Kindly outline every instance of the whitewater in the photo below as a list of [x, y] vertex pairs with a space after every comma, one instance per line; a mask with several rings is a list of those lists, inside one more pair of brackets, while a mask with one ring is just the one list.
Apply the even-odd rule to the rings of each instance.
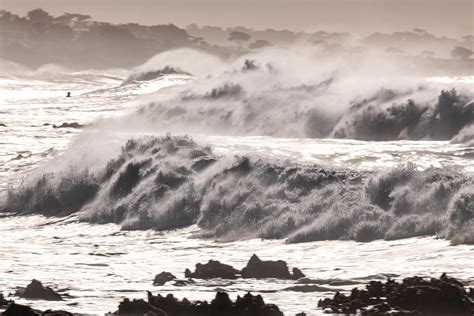
[[[468, 286], [474, 286], [473, 245], [474, 150], [472, 146], [472, 127], [467, 123], [453, 131], [445, 128], [431, 111], [441, 91], [456, 88], [459, 106], [470, 107], [472, 78], [433, 78], [420, 80], [421, 85], [408, 78], [392, 89], [385, 89], [383, 81], [374, 88], [371, 81], [350, 95], [339, 93], [353, 86], [357, 78], [328, 69], [309, 75], [287, 68], [278, 55], [259, 63], [239, 61], [229, 66], [209, 56], [198, 55], [203, 64], [177, 63], [166, 52], [136, 70], [74, 71], [50, 65], [35, 71], [10, 71], [0, 76], [0, 210], [0, 289], [4, 294], [13, 293], [35, 278], [67, 295], [61, 302], [25, 301], [13, 295], [14, 300], [40, 309], [55, 308], [86, 314], [101, 314], [114, 311], [122, 298], [144, 298], [146, 290], [193, 299], [211, 299], [217, 290], [228, 292], [232, 298], [249, 291], [262, 294], [266, 302], [277, 304], [286, 315], [301, 312], [318, 316], [317, 300], [362, 285], [369, 280], [413, 276], [437, 276], [444, 272], [463, 281]], [[152, 286], [154, 275], [166, 270], [182, 278], [185, 269], [213, 258], [241, 269], [254, 252], [264, 259], [283, 260], [301, 269], [308, 277], [300, 280], [200, 280], [185, 286]], [[178, 51], [174, 59], [186, 61], [190, 51]], [[417, 117], [416, 122], [405, 120], [400, 108]], [[64, 123], [79, 123], [83, 128], [57, 127]], [[377, 128], [380, 139], [364, 139]], [[382, 126], [369, 123], [384, 115]], [[176, 68], [162, 71], [170, 63]], [[335, 105], [324, 111], [324, 104]]]

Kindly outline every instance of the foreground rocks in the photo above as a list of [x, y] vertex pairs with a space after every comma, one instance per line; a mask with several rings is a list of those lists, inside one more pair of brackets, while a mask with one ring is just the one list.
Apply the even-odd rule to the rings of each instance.
[[386, 283], [375, 281], [371, 281], [365, 288], [361, 290], [354, 288], [349, 296], [337, 292], [332, 299], [327, 298], [319, 301], [318, 306], [334, 313], [354, 314], [360, 311], [363, 316], [387, 315], [419, 315], [442, 316], [448, 315], [469, 316], [474, 315], [474, 307], [473, 296], [474, 292], [471, 288], [468, 293], [459, 281], [444, 274], [439, 279], [433, 278], [427, 280], [417, 276], [403, 279], [401, 283], [389, 279]]
[[131, 301], [126, 299], [120, 303], [119, 308], [115, 315], [144, 315], [142, 314], [161, 316], [220, 316], [224, 315], [229, 316], [282, 316], [283, 314], [276, 305], [270, 304], [266, 304], [260, 295], [255, 296], [249, 293], [246, 294], [242, 297], [238, 296], [234, 303], [226, 293], [218, 292], [215, 298], [210, 303], [203, 301], [190, 302], [185, 298], [182, 300], [178, 300], [171, 293], [165, 297], [160, 295], [154, 296], [148, 291], [148, 301], [140, 300], [135, 300]]
[[[402, 316], [414, 315], [421, 316], [469, 316], [474, 315], [474, 289], [466, 290], [461, 282], [444, 274], [439, 278], [426, 279], [417, 276], [403, 279], [399, 282], [389, 279], [385, 282], [375, 281], [370, 281], [363, 290], [355, 288], [347, 295], [337, 292], [332, 299], [328, 298], [319, 301], [318, 307], [325, 309], [324, 313], [334, 313], [350, 315], [355, 314], [365, 316], [395, 315]], [[182, 316], [279, 316], [284, 315], [275, 304], [266, 304], [261, 296], [248, 293], [232, 302], [227, 293], [218, 292], [212, 301], [190, 301], [185, 298], [180, 301], [171, 294], [164, 296], [159, 295], [155, 296], [148, 292], [148, 300], [138, 299], [131, 300], [125, 299], [119, 304], [118, 309], [113, 315]], [[6, 310], [2, 315], [9, 316], [23, 315], [28, 316], [42, 315], [47, 316], [68, 316], [74, 314], [64, 311], [56, 311], [48, 310], [43, 312], [5, 299], [0, 293], [0, 307]], [[43, 287], [39, 281], [33, 280], [24, 292], [33, 291], [37, 294], [38, 288], [50, 293], [51, 289]], [[175, 276], [165, 272], [158, 275], [160, 283]], [[210, 264], [221, 268], [230, 266], [214, 263]], [[315, 294], [309, 294], [306, 299], [313, 300]], [[262, 263], [253, 259], [252, 265]], [[303, 312], [296, 316], [305, 316]], [[269, 261], [273, 264], [278, 261]], [[281, 262], [277, 266], [281, 268]]]
[[73, 316], [73, 314], [65, 311], [58, 311], [48, 310], [43, 312], [38, 310], [36, 310], [28, 306], [17, 304], [13, 302], [8, 305], [7, 309], [3, 312], [2, 316]]
[[61, 296], [49, 287], [44, 287], [40, 281], [33, 279], [20, 296], [23, 298], [30, 299], [36, 299], [56, 301], [62, 300]]
[[235, 279], [239, 277], [246, 278], [251, 278], [262, 279], [266, 278], [289, 279], [295, 280], [306, 276], [298, 268], [293, 268], [292, 273], [290, 273], [287, 263], [281, 260], [275, 261], [262, 261], [257, 255], [253, 254], [246, 266], [240, 271], [229, 265], [221, 263], [218, 261], [211, 260], [205, 264], [198, 263], [196, 266], [195, 272], [191, 272], [188, 268], [185, 272], [185, 278], [210, 279], [216, 278], [229, 279]]
[[2, 307], [7, 305], [12, 302], [10, 301], [5, 299], [2, 293], [0, 291], [0, 307]]

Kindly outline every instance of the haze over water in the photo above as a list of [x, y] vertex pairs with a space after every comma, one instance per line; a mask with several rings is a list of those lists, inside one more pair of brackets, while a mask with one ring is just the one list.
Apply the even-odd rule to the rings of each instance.
[[[340, 32], [298, 32], [189, 25], [184, 29], [168, 24], [150, 26], [96, 22], [86, 15], [67, 13], [55, 16], [38, 9], [23, 18], [4, 10], [0, 14], [2, 48], [0, 58], [0, 292], [20, 303], [43, 310], [54, 308], [81, 314], [113, 313], [124, 298], [144, 298], [147, 291], [195, 300], [212, 300], [217, 292], [227, 292], [232, 299], [247, 292], [263, 295], [266, 303], [274, 303], [286, 314], [324, 315], [317, 301], [367, 284], [371, 280], [397, 279], [411, 276], [438, 277], [443, 273], [458, 279], [467, 287], [474, 285], [474, 79], [471, 35], [449, 38], [421, 29], [363, 36]], [[241, 270], [253, 253], [266, 260], [285, 260], [290, 268], [299, 267], [307, 277], [296, 280], [260, 279], [215, 279], [153, 286], [154, 276], [167, 270], [183, 281], [184, 269], [215, 259]], [[63, 301], [27, 300], [18, 294], [34, 278], [63, 295]], [[465, 30], [461, 26], [450, 34]]]

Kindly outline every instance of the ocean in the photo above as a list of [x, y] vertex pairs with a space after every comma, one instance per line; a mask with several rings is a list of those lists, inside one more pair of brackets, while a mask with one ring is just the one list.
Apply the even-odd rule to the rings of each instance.
[[[51, 65], [35, 71], [14, 71], [0, 75], [0, 222], [0, 289], [4, 294], [13, 293], [34, 278], [66, 295], [62, 302], [29, 301], [13, 296], [14, 300], [41, 309], [54, 308], [88, 314], [112, 313], [123, 298], [144, 298], [147, 291], [192, 299], [212, 299], [217, 291], [227, 291], [232, 298], [247, 292], [262, 294], [266, 302], [277, 304], [288, 315], [303, 311], [310, 315], [324, 314], [317, 307], [317, 300], [363, 285], [370, 280], [398, 279], [408, 276], [438, 276], [445, 272], [474, 287], [473, 242], [474, 150], [467, 125], [456, 130], [455, 137], [445, 138], [446, 128], [436, 134], [423, 117], [433, 103], [439, 102], [440, 91], [455, 89], [472, 102], [472, 78], [403, 78], [392, 91], [382, 87], [385, 81], [364, 82], [364, 86], [353, 89], [356, 77], [341, 78], [330, 71], [301, 76], [293, 69], [263, 66], [256, 70], [231, 66], [214, 65], [214, 73], [201, 66], [194, 70], [195, 76], [179, 71], [139, 76], [150, 65], [131, 71], [126, 69], [74, 71]], [[242, 269], [253, 253], [266, 260], [286, 260], [290, 267], [299, 267], [308, 277], [298, 280], [199, 280], [185, 286], [152, 286], [154, 275], [166, 270], [183, 279], [184, 270], [213, 259]], [[428, 108], [416, 124], [404, 121], [388, 110], [395, 119], [382, 118], [373, 108], [387, 109], [394, 104], [406, 104], [408, 99]], [[60, 126], [64, 123], [78, 123], [80, 128]], [[379, 137], [364, 137], [376, 129]]]

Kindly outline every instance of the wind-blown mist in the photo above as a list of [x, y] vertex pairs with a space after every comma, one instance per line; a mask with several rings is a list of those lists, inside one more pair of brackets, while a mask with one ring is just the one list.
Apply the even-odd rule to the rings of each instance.
[[452, 170], [430, 169], [418, 172], [414, 165], [407, 165], [383, 172], [368, 173], [308, 166], [270, 160], [263, 157], [238, 157], [218, 156], [208, 147], [200, 146], [189, 137], [145, 137], [128, 141], [118, 156], [110, 160], [104, 167], [91, 172], [84, 168], [61, 168], [26, 184], [18, 190], [10, 192], [2, 206], [3, 212], [38, 213], [46, 215], [64, 215], [79, 212], [81, 220], [98, 223], [118, 223], [125, 229], [146, 229], [167, 230], [196, 224], [202, 229], [199, 236], [229, 240], [252, 238], [286, 238], [290, 242], [299, 242], [332, 239], [351, 239], [361, 241], [370, 241], [376, 239], [395, 239], [425, 235], [434, 235], [449, 239], [454, 243], [474, 243], [474, 180], [469, 176]]
[[[239, 135], [262, 135], [282, 137], [343, 138], [366, 140], [426, 139], [439, 140], [450, 140], [464, 129], [463, 133], [469, 132], [469, 127], [474, 121], [474, 91], [467, 84], [440, 85], [408, 73], [401, 73], [396, 64], [386, 61], [380, 56], [339, 56], [329, 57], [314, 50], [310, 53], [298, 51], [290, 53], [283, 50], [269, 49], [262, 52], [242, 57], [231, 63], [225, 63], [204, 53], [191, 50], [180, 50], [156, 56], [143, 66], [136, 69], [125, 82], [129, 82], [135, 79], [151, 78], [174, 71], [192, 73], [196, 78], [173, 95], [162, 98], [157, 97], [139, 110], [135, 116], [127, 117], [127, 125], [163, 131]], [[198, 66], [191, 66], [189, 60], [201, 60]]]
[[121, 90], [136, 82], [156, 80], [171, 73], [189, 74], [189, 80], [163, 93], [151, 94], [139, 110], [119, 118], [100, 121], [93, 126], [94, 132], [79, 138], [63, 156], [50, 163], [54, 168], [40, 168], [20, 188], [10, 191], [1, 204], [0, 211], [21, 213], [38, 213], [53, 217], [77, 213], [83, 221], [98, 223], [118, 223], [124, 229], [146, 229], [167, 230], [196, 224], [201, 228], [200, 236], [225, 240], [248, 238], [284, 238], [291, 242], [333, 239], [349, 239], [364, 241], [434, 235], [459, 243], [474, 243], [474, 182], [471, 176], [460, 171], [432, 168], [418, 172], [416, 165], [408, 164], [391, 170], [372, 172], [303, 165], [257, 155], [236, 157], [218, 154], [186, 137], [147, 137], [131, 139], [119, 150], [116, 142], [111, 147], [104, 140], [115, 132], [137, 134], [145, 132], [208, 133], [215, 135], [263, 135], [287, 137], [352, 138], [367, 140], [416, 139], [452, 139], [457, 142], [472, 142], [474, 113], [473, 90], [465, 85], [447, 86], [426, 81], [413, 75], [396, 72], [394, 64], [387, 66], [376, 56], [354, 63], [353, 58], [319, 56], [317, 51], [307, 52], [270, 49], [229, 62], [195, 50], [180, 50], [159, 55], [135, 70], [124, 81]]

